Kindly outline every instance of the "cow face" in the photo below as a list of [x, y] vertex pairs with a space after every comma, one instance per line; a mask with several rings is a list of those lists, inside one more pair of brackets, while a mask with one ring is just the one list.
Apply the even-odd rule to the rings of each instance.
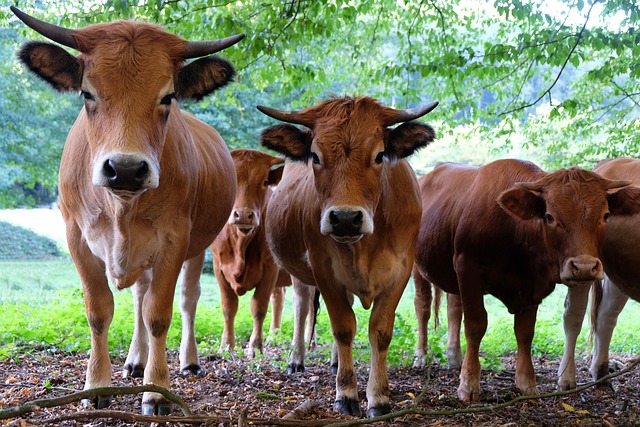
[[[327, 101], [299, 112], [283, 112], [263, 107], [257, 107], [266, 114], [281, 120], [304, 125], [303, 129], [290, 125], [279, 125], [271, 127], [262, 132], [261, 144], [278, 152], [293, 160], [306, 162], [313, 174], [316, 189], [321, 205], [320, 232], [341, 243], [353, 243], [374, 232], [374, 215], [384, 186], [386, 169], [394, 167], [396, 160], [405, 157], [434, 140], [435, 131], [426, 125], [410, 121], [431, 111], [437, 103], [415, 110], [395, 110], [383, 106], [371, 98], [341, 98]], [[404, 121], [409, 121], [393, 129], [388, 126]]]
[[[236, 73], [230, 63], [216, 56], [201, 58], [185, 66], [184, 59], [208, 54], [220, 49], [220, 43], [215, 49], [193, 50], [193, 45], [177, 36], [168, 33], [154, 25], [124, 21], [93, 25], [79, 30], [69, 30], [44, 23], [12, 7], [13, 12], [28, 25], [45, 36], [80, 51], [80, 55], [76, 57], [56, 45], [40, 42], [30, 42], [24, 45], [19, 53], [20, 60], [32, 71], [59, 91], [79, 91], [84, 99], [84, 114], [78, 120], [86, 120], [85, 133], [92, 159], [91, 172], [93, 185], [107, 189], [116, 196], [128, 198], [157, 187], [160, 179], [160, 160], [172, 115], [180, 114], [176, 100], [192, 98], [199, 99], [230, 81]], [[243, 38], [238, 36], [227, 42], [219, 41], [225, 48]]]
[[610, 215], [629, 215], [640, 212], [640, 188], [632, 187], [623, 188], [613, 194], [610, 190], [628, 185], [630, 181], [612, 181], [602, 178], [595, 173], [576, 168], [549, 173], [547, 177], [532, 183], [519, 183], [499, 196], [498, 202], [503, 209], [517, 219], [539, 221], [542, 227], [546, 245], [552, 259], [557, 259], [561, 281], [569, 286], [585, 283], [590, 284], [594, 279], [603, 279], [603, 268], [599, 257], [603, 244], [607, 221]]
[[261, 223], [261, 215], [268, 201], [269, 187], [278, 184], [282, 176], [283, 167], [273, 167], [285, 163], [283, 159], [253, 150], [231, 150], [231, 155], [235, 166], [238, 184], [234, 206], [227, 223], [234, 225], [243, 233], [247, 234], [259, 227]]

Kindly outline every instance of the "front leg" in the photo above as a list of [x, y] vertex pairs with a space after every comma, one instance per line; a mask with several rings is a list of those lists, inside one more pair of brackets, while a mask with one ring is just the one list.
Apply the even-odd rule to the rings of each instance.
[[304, 332], [308, 314], [311, 306], [310, 301], [315, 290], [315, 287], [306, 285], [296, 278], [292, 277], [294, 295], [293, 293], [294, 326], [292, 342], [292, 351], [286, 373], [291, 374], [304, 371], [305, 353], [305, 341]]
[[447, 315], [448, 319], [447, 334], [448, 339], [447, 354], [447, 367], [451, 369], [459, 369], [462, 364], [463, 358], [460, 341], [462, 319], [463, 315], [462, 301], [459, 295], [447, 293]]
[[197, 306], [201, 292], [200, 280], [205, 258], [205, 251], [191, 259], [184, 262], [182, 267], [181, 286], [181, 298], [180, 305], [182, 317], [182, 335], [180, 349], [180, 370], [182, 375], [198, 375], [202, 372], [198, 360], [197, 345], [195, 337], [195, 318]]
[[221, 265], [218, 260], [214, 258], [214, 273], [219, 287], [224, 325], [220, 344], [219, 353], [223, 353], [226, 351], [234, 351], [235, 347], [235, 333], [234, 324], [239, 305], [238, 296], [235, 292], [226, 278]]
[[413, 272], [413, 276], [415, 288], [414, 307], [417, 318], [418, 326], [418, 339], [414, 355], [414, 362], [412, 366], [422, 368], [427, 365], [428, 341], [428, 324], [431, 314], [431, 306], [433, 298], [432, 293], [432, 285], [419, 273], [418, 268], [414, 266]]
[[341, 413], [356, 416], [361, 416], [357, 391], [357, 378], [354, 366], [352, 351], [352, 345], [356, 330], [356, 319], [350, 303], [348, 292], [343, 288], [330, 287], [321, 290], [327, 309], [330, 318], [334, 339], [338, 354], [338, 368], [336, 378], [336, 399], [335, 406]]
[[258, 352], [263, 353], [263, 335], [264, 321], [266, 317], [269, 305], [270, 298], [275, 287], [277, 276], [277, 271], [273, 265], [273, 268], [265, 268], [261, 281], [257, 284], [251, 300], [251, 309], [253, 320], [253, 330], [249, 341], [248, 352], [250, 357], [254, 358]]
[[538, 305], [526, 309], [515, 315], [514, 324], [514, 328], [518, 347], [515, 379], [516, 385], [523, 395], [534, 395], [538, 393], [531, 354], [531, 349], [534, 336]]
[[148, 333], [143, 321], [142, 309], [144, 297], [150, 285], [152, 272], [147, 269], [132, 287], [132, 292], [134, 311], [134, 331], [122, 374], [124, 378], [130, 377], [137, 378], [142, 378], [144, 375], [144, 370], [147, 362], [149, 349], [148, 348]]
[[565, 342], [563, 356], [558, 369], [558, 390], [564, 391], [576, 388], [576, 377], [575, 354], [576, 342], [582, 326], [588, 302], [589, 290], [589, 286], [577, 286], [568, 288], [568, 292], [565, 298], [563, 318], [563, 323], [565, 335]]

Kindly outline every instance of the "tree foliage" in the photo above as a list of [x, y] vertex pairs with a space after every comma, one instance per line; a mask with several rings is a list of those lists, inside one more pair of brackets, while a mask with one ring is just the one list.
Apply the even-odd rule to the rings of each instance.
[[[590, 167], [598, 159], [623, 155], [638, 156], [640, 142], [640, 4], [633, 0], [479, 0], [329, 0], [320, 2], [308, 0], [103, 0], [98, 2], [29, 0], [18, 3], [25, 11], [55, 24], [74, 27], [116, 19], [138, 19], [158, 23], [187, 39], [198, 40], [243, 33], [248, 36], [236, 46], [220, 53], [234, 63], [239, 72], [238, 81], [199, 103], [184, 106], [218, 128], [230, 147], [255, 146], [259, 131], [271, 121], [260, 114], [254, 106], [261, 103], [278, 108], [302, 108], [332, 95], [370, 95], [401, 109], [437, 99], [442, 104], [427, 118], [437, 126], [442, 140], [452, 144], [457, 138], [460, 150], [465, 150], [464, 137], [474, 145], [500, 141], [494, 155], [526, 155], [549, 169], [576, 164]], [[37, 38], [6, 10], [1, 10], [0, 23], [28, 38]], [[32, 96], [38, 100], [54, 96], [41, 91]], [[20, 92], [35, 90], [22, 86]]]

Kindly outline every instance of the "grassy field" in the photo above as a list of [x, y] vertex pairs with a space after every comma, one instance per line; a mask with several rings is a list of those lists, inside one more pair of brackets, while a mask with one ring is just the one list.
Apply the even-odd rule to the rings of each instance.
[[[31, 348], [46, 349], [53, 351], [87, 351], [90, 347], [89, 332], [84, 313], [83, 299], [79, 279], [72, 262], [67, 257], [59, 260], [0, 262], [0, 358], [27, 351]], [[196, 324], [197, 337], [201, 354], [217, 352], [222, 328], [219, 293], [214, 276], [205, 274], [202, 278], [202, 296], [199, 303]], [[497, 356], [517, 350], [513, 333], [513, 319], [499, 301], [487, 296], [485, 300], [489, 316], [489, 328], [480, 348], [485, 354], [483, 363], [485, 367], [499, 368]], [[566, 288], [560, 285], [556, 291], [544, 301], [539, 311], [534, 348], [534, 353], [559, 356], [563, 347], [564, 337], [562, 325], [563, 304]], [[416, 340], [417, 323], [413, 306], [414, 289], [411, 281], [397, 311], [394, 336], [389, 354], [389, 362], [391, 366], [407, 365], [411, 363]], [[116, 312], [110, 330], [110, 347], [117, 352], [126, 352], [132, 331], [133, 313], [130, 291], [115, 292]], [[639, 304], [631, 301], [622, 314], [614, 334], [612, 352], [637, 353], [640, 349], [637, 337], [640, 330], [640, 320], [637, 315]], [[369, 314], [355, 302], [359, 328], [354, 347], [360, 358], [368, 359], [367, 323]], [[242, 299], [236, 325], [239, 344], [246, 344], [251, 332], [252, 322], [249, 310], [249, 295]], [[430, 323], [430, 342], [434, 357], [443, 361], [446, 348], [446, 316], [442, 315], [443, 326], [435, 332]], [[283, 322], [283, 330], [273, 337], [274, 343], [287, 347], [291, 338], [293, 323], [291, 307], [291, 292], [288, 292]], [[180, 318], [178, 300], [176, 295], [173, 320], [168, 339], [168, 348], [175, 349], [179, 348], [180, 332]], [[322, 306], [317, 329], [319, 344], [325, 344], [332, 341], [326, 309]], [[582, 356], [588, 356], [586, 323], [577, 345]], [[270, 314], [265, 322], [267, 331]]]

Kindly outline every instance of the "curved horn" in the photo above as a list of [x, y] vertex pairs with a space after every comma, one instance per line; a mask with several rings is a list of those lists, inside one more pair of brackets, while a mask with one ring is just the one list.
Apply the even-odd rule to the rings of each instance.
[[537, 191], [537, 192], [541, 191], [541, 187], [539, 183], [537, 182], [517, 182], [512, 185], [532, 191]]
[[439, 102], [436, 101], [431, 103], [424, 106], [411, 109], [401, 110], [395, 110], [398, 114], [385, 123], [385, 126], [389, 126], [398, 123], [410, 121], [426, 115], [438, 106]]
[[73, 36], [76, 31], [45, 22], [31, 16], [23, 12], [19, 9], [11, 5], [10, 9], [16, 16], [28, 26], [40, 34], [51, 40], [71, 48], [78, 50], [76, 41]]
[[605, 185], [605, 189], [614, 189], [624, 187], [632, 184], [633, 182], [629, 180], [606, 180]]
[[237, 35], [231, 36], [218, 40], [196, 41], [187, 41], [184, 50], [181, 55], [182, 58], [187, 59], [202, 57], [222, 50], [235, 44], [244, 38], [245, 34], [241, 34]]
[[312, 129], [314, 122], [302, 118], [299, 111], [293, 111], [279, 110], [267, 107], [261, 106], [257, 106], [257, 109], [266, 115], [277, 120], [289, 123], [303, 125]]

